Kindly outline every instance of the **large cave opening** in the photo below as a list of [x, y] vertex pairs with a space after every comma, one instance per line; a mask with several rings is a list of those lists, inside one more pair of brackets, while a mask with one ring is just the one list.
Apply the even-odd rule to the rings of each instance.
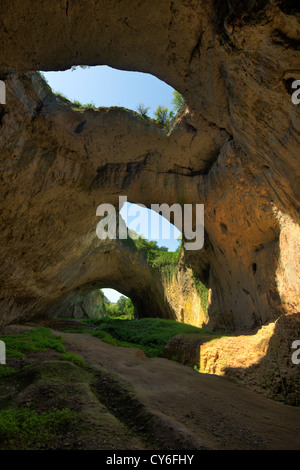
[[158, 121], [168, 122], [183, 104], [183, 97], [169, 85], [151, 74], [147, 73], [120, 70], [104, 65], [102, 66], [76, 66], [64, 71], [54, 71], [40, 72], [54, 92], [59, 97], [63, 99], [67, 99], [78, 107], [95, 109], [101, 107], [122, 107], [139, 113], [145, 117], [149, 117]]
[[[178, 292], [173, 298], [183, 294], [180, 290], [182, 284], [177, 279], [178, 264], [182, 250], [182, 232], [168, 220], [171, 216], [171, 212], [161, 214], [141, 204], [125, 202], [120, 211], [120, 219], [126, 228], [127, 238], [121, 240], [118, 233], [114, 239], [104, 238], [97, 241], [95, 246], [99, 251], [99, 261], [95, 263], [94, 278], [87, 281], [78, 286], [63, 293], [47, 312], [49, 316], [59, 317], [95, 319], [105, 317], [133, 319], [148, 317], [157, 317], [184, 321], [181, 314], [182, 308], [175, 307], [168, 296], [169, 286], [175, 283], [179, 283]], [[111, 219], [108, 214], [102, 217], [104, 235], [109, 232]], [[101, 234], [97, 230], [98, 238]]]

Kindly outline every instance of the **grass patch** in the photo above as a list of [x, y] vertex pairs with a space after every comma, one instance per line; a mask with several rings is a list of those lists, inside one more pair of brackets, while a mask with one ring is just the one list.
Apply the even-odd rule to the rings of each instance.
[[66, 352], [67, 353], [63, 353], [60, 357], [60, 360], [72, 362], [74, 364], [79, 367], [85, 368], [87, 364], [86, 365], [86, 361], [83, 358], [78, 355], [74, 353]]
[[[179, 335], [187, 335], [193, 333], [199, 335], [207, 334], [215, 336], [214, 332], [171, 320], [166, 320], [155, 318], [148, 318], [136, 320], [113, 319], [105, 318], [97, 321], [97, 330], [93, 332], [87, 331], [93, 336], [97, 337], [108, 343], [117, 346], [133, 347], [140, 349], [149, 357], [162, 357], [165, 345], [173, 337]], [[83, 328], [82, 332], [87, 332], [86, 328]]]
[[41, 327], [21, 333], [12, 335], [1, 335], [0, 340], [4, 341], [6, 348], [6, 358], [26, 357], [24, 353], [39, 351], [44, 351], [50, 349], [63, 353], [65, 352], [65, 347], [64, 347], [62, 338], [52, 335], [51, 330], [47, 328]]
[[54, 409], [46, 412], [38, 413], [36, 411], [25, 408], [19, 409], [6, 409], [0, 411], [0, 450], [32, 450], [50, 446], [56, 439], [58, 431], [61, 434], [65, 429], [66, 425], [70, 425], [77, 414], [66, 408], [61, 410]]
[[14, 374], [18, 372], [18, 371], [6, 365], [0, 365], [0, 378], [7, 377]]

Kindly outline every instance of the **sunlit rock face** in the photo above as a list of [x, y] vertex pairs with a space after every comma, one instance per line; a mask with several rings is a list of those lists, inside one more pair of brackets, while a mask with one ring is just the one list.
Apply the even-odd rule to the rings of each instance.
[[[299, 181], [299, 107], [291, 102], [291, 83], [300, 76], [299, 37], [299, 15], [293, 2], [260, 0], [243, 2], [197, 1], [152, 2], [146, 9], [141, 1], [119, 2], [72, 2], [57, 0], [36, 5], [26, 0], [11, 2], [4, 0], [0, 6], [0, 13], [4, 26], [0, 32], [0, 77], [6, 84], [7, 104], [0, 108], [1, 200], [1, 323], [23, 320], [46, 311], [75, 288], [99, 281], [110, 285], [110, 262], [115, 257], [114, 270], [124, 268], [118, 279], [131, 275], [130, 285], [142, 285], [132, 294], [140, 311], [149, 313], [149, 301], [154, 298], [152, 314], [174, 319], [171, 303], [178, 306], [175, 317], [187, 319], [200, 312], [205, 324], [214, 328], [250, 329], [274, 321], [280, 316], [299, 312]], [[187, 302], [174, 297], [170, 303], [155, 299], [164, 296], [165, 288], [159, 280], [149, 284], [145, 274], [132, 267], [134, 260], [131, 254], [123, 254], [121, 261], [99, 242], [95, 234], [97, 206], [102, 203], [118, 204], [118, 195], [127, 195], [128, 200], [149, 206], [153, 203], [205, 204], [205, 247], [197, 252], [186, 252], [186, 263], [198, 277], [204, 279], [210, 290], [207, 312], [202, 313], [196, 300], [193, 314], [185, 315]], [[63, 70], [75, 64], [106, 64], [123, 69], [149, 72], [164, 80], [184, 95], [187, 105], [168, 135], [133, 112], [116, 108], [83, 111], [59, 100], [49, 92], [34, 70]]]

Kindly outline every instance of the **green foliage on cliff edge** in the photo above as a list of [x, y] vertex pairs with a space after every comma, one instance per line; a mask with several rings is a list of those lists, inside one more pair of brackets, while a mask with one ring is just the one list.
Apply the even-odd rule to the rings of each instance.
[[208, 303], [209, 293], [209, 289], [207, 286], [207, 280], [203, 281], [200, 279], [193, 273], [193, 279], [196, 290], [198, 295], [200, 299], [202, 308], [205, 315], [207, 314]]
[[151, 268], [159, 270], [161, 273], [163, 280], [167, 283], [177, 274], [177, 270], [178, 262], [182, 246], [181, 242], [175, 252], [169, 252], [167, 248], [158, 246], [156, 241], [150, 241], [141, 236], [140, 236], [135, 239], [129, 237], [121, 242], [125, 243], [133, 249], [142, 253]]
[[[169, 110], [169, 108], [163, 105], [159, 105], [156, 109], [154, 113], [154, 117], [153, 121], [165, 132], [169, 132], [171, 128], [171, 123], [173, 118], [177, 112], [184, 108], [185, 104], [184, 98], [178, 91], [174, 90], [173, 93], [173, 97], [172, 101], [173, 109]], [[147, 118], [151, 120], [148, 116], [148, 112], [151, 107], [147, 107], [143, 104], [139, 104], [136, 109], [141, 116], [145, 119]]]
[[[156, 109], [154, 113], [154, 118], [149, 118], [148, 113], [150, 107], [143, 104], [138, 104], [136, 109], [138, 113], [143, 119], [151, 121], [156, 123], [164, 132], [169, 132], [171, 124], [173, 118], [177, 112], [184, 108], [185, 104], [184, 98], [178, 91], [174, 90], [173, 93], [173, 97], [172, 101], [173, 109], [170, 110], [169, 108], [163, 105], [159, 105]], [[78, 100], [70, 101], [65, 95], [59, 91], [53, 91], [49, 85], [45, 76], [40, 70], [38, 73], [40, 78], [44, 84], [45, 87], [47, 87], [48, 92], [53, 94], [58, 100], [62, 102], [70, 105], [73, 110], [97, 109], [96, 105], [93, 102], [85, 104], [82, 103]], [[72, 71], [76, 70], [76, 65], [71, 68]], [[84, 66], [78, 66], [84, 69], [90, 67]]]

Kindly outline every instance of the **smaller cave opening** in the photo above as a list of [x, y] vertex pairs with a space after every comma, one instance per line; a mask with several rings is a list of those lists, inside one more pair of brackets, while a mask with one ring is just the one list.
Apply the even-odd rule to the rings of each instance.
[[99, 290], [100, 294], [102, 297], [102, 302], [104, 315], [111, 318], [120, 318], [130, 320], [134, 319], [135, 315], [135, 308], [133, 303], [130, 297], [124, 295], [118, 291], [114, 289], [110, 288], [104, 288]]
[[47, 311], [47, 316], [64, 320], [70, 319], [79, 322], [91, 323], [99, 321], [106, 318], [125, 318], [129, 320], [134, 319], [137, 313], [136, 299], [132, 300], [121, 287], [119, 291], [117, 286], [101, 281], [94, 281], [74, 288], [53, 304]]

